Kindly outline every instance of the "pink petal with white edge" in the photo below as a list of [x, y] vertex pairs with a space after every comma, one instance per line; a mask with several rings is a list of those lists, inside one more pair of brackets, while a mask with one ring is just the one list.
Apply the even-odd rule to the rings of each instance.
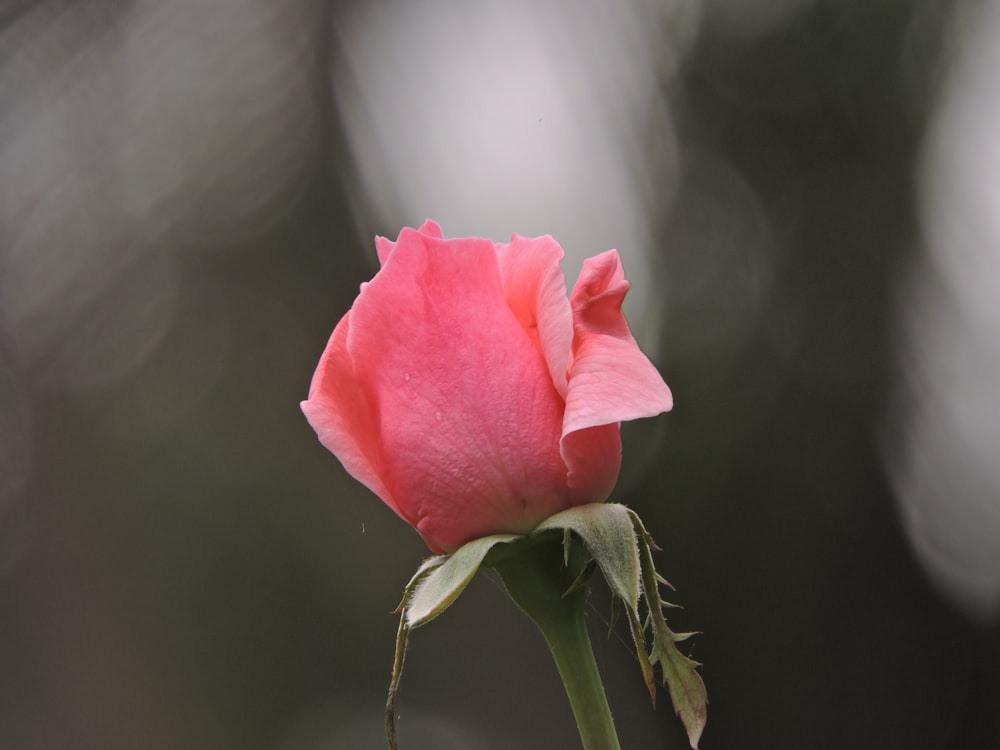
[[301, 403], [302, 410], [324, 446], [336, 455], [349, 473], [369, 488], [408, 522], [413, 522], [397, 506], [383, 480], [385, 473], [378, 428], [378, 421], [371, 399], [356, 379], [352, 362], [347, 349], [351, 314], [349, 311], [339, 322], [330, 338], [311, 383], [308, 399]]
[[531, 238], [514, 235], [510, 243], [497, 246], [497, 257], [507, 303], [521, 324], [541, 349], [554, 384], [561, 396], [565, 397], [567, 390], [566, 372], [571, 350], [573, 334], [572, 314], [567, 294], [564, 274], [559, 264], [564, 256], [562, 247], [550, 236]]
[[562, 427], [562, 400], [552, 383], [545, 359], [507, 305], [493, 242], [474, 239], [445, 241], [415, 230], [403, 230], [388, 262], [364, 290], [353, 307], [347, 347], [365, 393], [377, 394], [380, 437], [386, 464], [382, 480], [400, 508], [434, 551], [451, 550], [476, 537], [505, 531], [525, 533], [543, 519], [569, 506], [565, 467], [558, 450]]
[[591, 427], [651, 416], [670, 410], [673, 404], [671, 392], [657, 370], [640, 349], [631, 333], [620, 307], [629, 288], [617, 251], [609, 250], [586, 261], [571, 298], [574, 323], [573, 357], [570, 366], [563, 435]]

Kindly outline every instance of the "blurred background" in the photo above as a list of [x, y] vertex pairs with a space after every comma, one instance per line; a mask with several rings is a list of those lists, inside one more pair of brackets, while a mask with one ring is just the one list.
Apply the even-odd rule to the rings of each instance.
[[[427, 551], [420, 539], [321, 448], [298, 409], [328, 335], [377, 265], [371, 237], [436, 218], [448, 236], [552, 233], [565, 246], [571, 285], [585, 256], [617, 246], [634, 285], [627, 308], [637, 336], [676, 394], [673, 413], [625, 427], [626, 460], [615, 498], [636, 508], [661, 546], [658, 567], [677, 587], [674, 629], [703, 631], [686, 645], [703, 666], [711, 703], [702, 748], [1000, 748], [1000, 7], [970, 0], [507, 0], [503, 2], [260, 0], [10, 0], [0, 3], [0, 749], [379, 749], [400, 590]], [[412, 638], [398, 721], [406, 750], [577, 748], [573, 719], [541, 639], [489, 577], [480, 576], [448, 614]], [[664, 696], [653, 712], [624, 632], [607, 633], [608, 596], [593, 594], [594, 641], [625, 748], [684, 748], [684, 735]]]

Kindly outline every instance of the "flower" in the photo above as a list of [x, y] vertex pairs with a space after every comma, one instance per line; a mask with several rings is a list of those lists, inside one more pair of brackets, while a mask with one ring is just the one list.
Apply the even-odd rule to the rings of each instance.
[[395, 242], [378, 236], [375, 241], [381, 267], [336, 327], [321, 358], [302, 409], [323, 445], [337, 456], [347, 470], [418, 531], [434, 552], [451, 552], [472, 539], [499, 533], [527, 533], [547, 517], [573, 506], [607, 500], [617, 479], [621, 461], [619, 422], [658, 414], [672, 408], [672, 393], [637, 345], [620, 308], [629, 287], [617, 251], [610, 250], [586, 261], [571, 298], [567, 298], [561, 248], [552, 237], [527, 238], [516, 235], [506, 245], [479, 238], [443, 239], [439, 225], [428, 220], [419, 230], [404, 228]]

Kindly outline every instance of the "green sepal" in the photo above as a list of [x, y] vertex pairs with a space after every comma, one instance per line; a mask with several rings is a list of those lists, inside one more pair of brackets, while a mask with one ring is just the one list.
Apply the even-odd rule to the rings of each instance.
[[667, 625], [662, 610], [668, 605], [659, 597], [659, 582], [669, 586], [655, 570], [652, 554], [655, 544], [636, 513], [629, 511], [638, 540], [641, 563], [643, 591], [648, 611], [647, 623], [652, 635], [652, 651], [648, 660], [653, 664], [659, 664], [676, 712], [685, 727], [691, 747], [696, 749], [707, 720], [707, 692], [703, 681], [697, 670], [700, 664], [681, 653], [676, 646], [677, 642], [690, 637], [693, 633], [674, 634]]
[[619, 603], [626, 612], [644, 682], [655, 707], [656, 699], [656, 686], [652, 665], [646, 650], [644, 630], [640, 622], [638, 609], [641, 587], [639, 541], [631, 511], [624, 505], [607, 503], [578, 506], [556, 514], [539, 525], [536, 532], [552, 529], [562, 529], [564, 533], [564, 554], [568, 555], [570, 532], [575, 533], [584, 543], [590, 555], [596, 560], [613, 594], [613, 613]]
[[[394, 706], [410, 631], [436, 618], [454, 602], [481, 567], [496, 567], [508, 558], [526, 553], [525, 543], [534, 546], [549, 534], [560, 531], [564, 565], [568, 566], [574, 537], [582, 541], [589, 558], [562, 597], [585, 588], [596, 566], [600, 568], [613, 595], [612, 613], [625, 609], [643, 678], [655, 707], [656, 689], [653, 667], [658, 662], [676, 712], [685, 727], [692, 748], [696, 749], [707, 718], [707, 693], [697, 669], [701, 664], [682, 654], [675, 645], [695, 633], [673, 633], [666, 624], [663, 608], [678, 606], [660, 599], [659, 584], [674, 587], [656, 571], [651, 553], [659, 549], [635, 512], [623, 505], [606, 503], [578, 506], [559, 513], [543, 521], [528, 537], [510, 534], [495, 535], [471, 541], [453, 553], [426, 559], [408, 584], [397, 612], [401, 612], [386, 718], [387, 736], [391, 750], [397, 750]], [[640, 619], [639, 599], [645, 598], [646, 620]], [[652, 645], [647, 654], [646, 631], [649, 630]]]
[[587, 586], [597, 566], [596, 560], [591, 559], [584, 565], [579, 574], [567, 590], [563, 594], [563, 598]]
[[611, 598], [609, 615], [608, 620], [608, 637], [610, 638], [616, 627], [621, 616], [622, 606], [620, 599], [613, 595]]
[[[619, 504], [604, 503], [577, 506], [556, 514], [542, 522], [534, 531], [532, 535], [554, 529], [575, 533], [584, 543], [589, 553], [599, 566], [612, 592], [630, 609], [637, 609], [639, 596], [639, 560], [636, 536], [628, 507]], [[564, 537], [564, 555], [567, 544]]]
[[475, 575], [487, 554], [495, 545], [512, 542], [523, 537], [511, 534], [498, 534], [474, 540], [464, 545], [447, 557], [443, 563], [436, 567], [416, 584], [404, 608], [403, 614], [408, 627], [412, 629], [427, 623], [445, 611], [457, 598]]
[[400, 602], [392, 612], [392, 614], [397, 614], [401, 613], [411, 597], [416, 586], [427, 574], [435, 568], [444, 564], [448, 560], [448, 555], [437, 555], [424, 560], [419, 567], [406, 586]]
[[449, 558], [445, 555], [439, 555], [424, 560], [406, 586], [401, 601], [393, 612], [401, 614], [397, 633], [391, 680], [386, 705], [386, 734], [389, 747], [393, 750], [398, 750], [398, 739], [395, 724], [395, 703], [399, 688], [409, 637], [409, 628], [406, 621], [406, 607], [415, 589], [427, 575], [444, 564]]

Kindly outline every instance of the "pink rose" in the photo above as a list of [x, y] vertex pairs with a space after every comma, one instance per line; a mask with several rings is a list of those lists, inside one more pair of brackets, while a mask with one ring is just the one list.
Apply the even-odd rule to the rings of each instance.
[[477, 238], [443, 239], [439, 225], [428, 220], [419, 230], [403, 229], [395, 243], [379, 236], [375, 242], [382, 267], [334, 329], [301, 409], [323, 443], [350, 472], [419, 532], [434, 552], [451, 551], [473, 539], [496, 533], [527, 533], [546, 518], [573, 505], [606, 501], [616, 481], [621, 463], [620, 422], [666, 412], [673, 406], [670, 390], [633, 338], [620, 307], [629, 288], [616, 250], [588, 259], [569, 300], [560, 263], [564, 252], [552, 237], [527, 238], [514, 235], [508, 245]]

